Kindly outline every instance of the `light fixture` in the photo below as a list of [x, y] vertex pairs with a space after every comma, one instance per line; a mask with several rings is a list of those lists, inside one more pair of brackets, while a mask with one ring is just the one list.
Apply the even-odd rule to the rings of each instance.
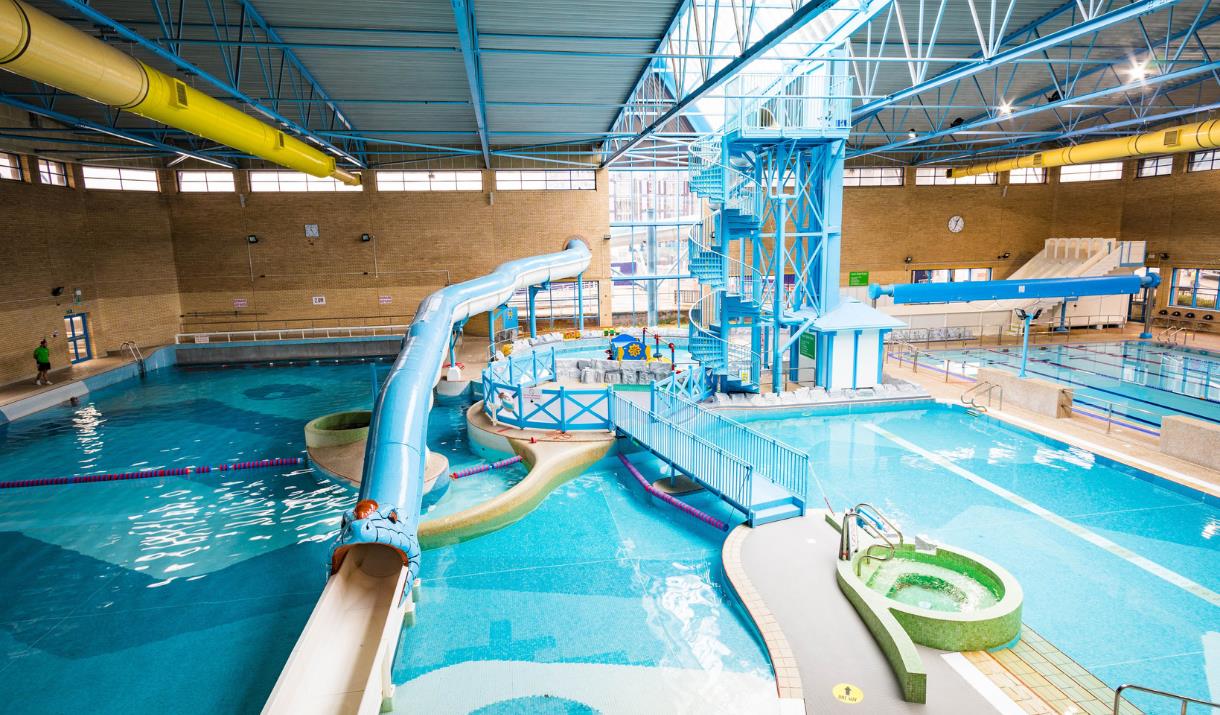
[[1133, 62], [1131, 66], [1124, 71], [1130, 82], [1143, 82], [1146, 78], [1148, 74], [1146, 63]]
[[371, 234], [366, 233], [362, 233], [360, 237], [360, 242], [368, 242], [372, 240]]
[[997, 257], [998, 260], [1004, 260], [1010, 258], [1011, 254], [1011, 252], [1006, 251]]
[[1169, 260], [1170, 256], [1168, 253], [1162, 252], [1160, 255], [1160, 260], [1165, 261]]
[[1002, 116], [1007, 116], [1012, 114], [1013, 108], [1011, 104], [1007, 101], [1003, 101], [998, 108], [998, 113]]
[[256, 244], [258, 241], [258, 237], [253, 234], [249, 234], [246, 238], [248, 244]]
[[1058, 90], [1053, 90], [1050, 94], [1046, 95], [1046, 99], [1048, 103], [1058, 101], [1062, 99], [1062, 96]]
[[904, 263], [909, 264], [913, 262], [913, 257], [909, 255], [904, 258]]
[[917, 136], [917, 131], [913, 128], [909, 128], [907, 134], [908, 138], [914, 140]]
[[964, 119], [961, 117], [957, 117], [951, 122], [950, 127], [956, 127], [960, 126], [964, 123]]

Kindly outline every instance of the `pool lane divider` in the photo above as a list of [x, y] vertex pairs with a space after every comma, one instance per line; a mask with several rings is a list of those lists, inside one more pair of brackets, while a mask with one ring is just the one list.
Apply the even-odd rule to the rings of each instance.
[[120, 473], [110, 473], [13, 481], [0, 483], [0, 489], [35, 487], [155, 478], [160, 478], [209, 473], [215, 471], [224, 472], [303, 464], [305, 460], [299, 456], [289, 458], [278, 458], [231, 463], [223, 463], [214, 467], [206, 465], [148, 470]]
[[456, 479], [504, 467], [521, 462], [523, 458], [519, 454], [511, 457], [488, 464], [478, 465], [458, 470], [450, 474], [451, 479]]
[[1192, 580], [1114, 542], [992, 482], [958, 465], [945, 456], [923, 448], [876, 425], [865, 423], [864, 427], [938, 466], [1049, 522], [1127, 562], [1215, 606], [1220, 608], [1220, 594]]
[[728, 527], [726, 523], [699, 510], [655, 488], [639, 471], [630, 461], [627, 456], [620, 453], [618, 457], [626, 468], [645, 490], [649, 494], [700, 520], [722, 531], [727, 531]]

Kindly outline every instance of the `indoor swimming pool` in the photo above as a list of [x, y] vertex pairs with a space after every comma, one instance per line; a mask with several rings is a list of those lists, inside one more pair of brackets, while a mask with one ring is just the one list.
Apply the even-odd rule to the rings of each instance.
[[[356, 492], [303, 466], [95, 484], [0, 490], [0, 553], [7, 567], [0, 585], [0, 697], [10, 713], [51, 713], [48, 696], [99, 713], [174, 711], [178, 713], [259, 712], [326, 582], [328, 557], [342, 511], [352, 505]], [[395, 673], [402, 694], [438, 713], [453, 699], [454, 678], [483, 712], [516, 712], [545, 693], [558, 673], [574, 703], [597, 701], [598, 693], [627, 678], [641, 703], [664, 709], [700, 706], [712, 698], [745, 705], [774, 699], [774, 682], [765, 653], [718, 579], [721, 532], [652, 506], [616, 465], [605, 460], [546, 499], [538, 510], [498, 533], [426, 553], [418, 625], [406, 631]], [[387, 362], [168, 369], [92, 393], [78, 406], [59, 406], [0, 427], [0, 470], [4, 480], [207, 464], [304, 454], [303, 424], [316, 415], [372, 405], [372, 388], [386, 376]], [[454, 481], [426, 507], [426, 518], [458, 512], [508, 488], [526, 474], [516, 466]], [[451, 470], [483, 462], [467, 446], [464, 415], [469, 402], [435, 406], [429, 420], [429, 447], [449, 458]], [[517, 694], [470, 688], [468, 677], [513, 673]], [[559, 712], [589, 712], [576, 704]]]
[[[1220, 692], [1220, 502], [1064, 444], [938, 404], [922, 409], [845, 413], [740, 414], [737, 419], [810, 453], [825, 495], [837, 511], [864, 501], [874, 504], [908, 533], [971, 550], [999, 563], [1015, 575], [1025, 592], [1024, 621], [1110, 686], [1133, 681], [1216, 701]], [[817, 482], [811, 482], [810, 504], [823, 502]], [[1165, 712], [1137, 695], [1132, 699], [1152, 713]]]
[[[1220, 423], [1220, 355], [1212, 352], [1138, 341], [1031, 346], [1027, 372], [1029, 376], [1049, 379], [1073, 387], [1075, 407], [1084, 414], [1104, 418], [1112, 405], [1114, 414], [1137, 426], [1159, 427], [1163, 415], [1183, 415]], [[949, 372], [973, 377], [979, 365], [1019, 371], [1021, 363], [1020, 347], [979, 347], [957, 350], [933, 351], [933, 357], [946, 361]]]

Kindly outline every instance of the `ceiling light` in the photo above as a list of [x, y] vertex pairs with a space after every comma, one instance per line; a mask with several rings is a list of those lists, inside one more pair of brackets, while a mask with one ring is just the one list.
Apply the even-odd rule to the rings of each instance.
[[908, 138], [914, 140], [917, 136], [917, 131], [913, 128], [909, 128], [907, 134]]
[[1012, 114], [1013, 108], [1011, 104], [1006, 101], [1003, 101], [998, 108], [998, 113], [1002, 116], [1007, 116]]
[[1131, 82], [1143, 82], [1146, 78], [1148, 74], [1146, 63], [1133, 63], [1132, 66], [1124, 71]]

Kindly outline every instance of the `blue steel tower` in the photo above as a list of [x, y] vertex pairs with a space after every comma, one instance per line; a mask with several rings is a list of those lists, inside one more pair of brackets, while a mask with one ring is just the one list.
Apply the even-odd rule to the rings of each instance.
[[691, 313], [690, 350], [709, 372], [716, 390], [758, 392], [766, 369], [771, 371], [773, 392], [781, 392], [786, 381], [814, 382], [824, 387], [865, 387], [880, 382], [880, 348], [885, 331], [902, 323], [865, 305], [839, 296], [843, 166], [850, 123], [850, 80], [841, 57], [806, 63], [783, 74], [740, 74], [726, 86], [723, 130], [698, 139], [690, 148], [690, 188], [718, 208], [688, 238], [689, 265], [705, 292]]

